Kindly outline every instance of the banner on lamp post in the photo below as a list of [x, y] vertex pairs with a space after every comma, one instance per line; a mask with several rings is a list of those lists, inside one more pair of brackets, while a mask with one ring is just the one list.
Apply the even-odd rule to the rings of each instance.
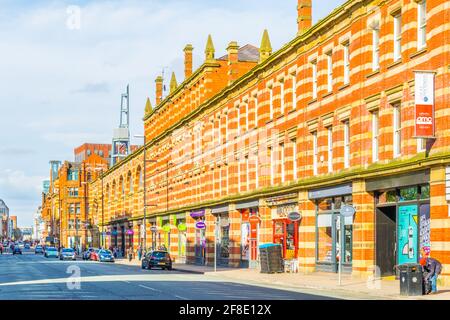
[[434, 105], [435, 77], [435, 73], [431, 71], [415, 71], [415, 138], [434, 138], [435, 128]]

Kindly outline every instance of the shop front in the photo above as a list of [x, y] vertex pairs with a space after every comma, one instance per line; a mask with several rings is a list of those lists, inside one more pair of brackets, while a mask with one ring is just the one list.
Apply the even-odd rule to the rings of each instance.
[[379, 267], [381, 276], [387, 276], [397, 274], [396, 266], [405, 263], [417, 263], [420, 258], [420, 247], [430, 246], [430, 171], [420, 171], [396, 176], [370, 180], [366, 181], [366, 190], [373, 193], [375, 199], [376, 213], [376, 227], [375, 250], [376, 265]]
[[283, 248], [283, 258], [286, 260], [298, 259], [298, 246], [300, 219], [289, 219], [295, 213], [299, 215], [298, 198], [298, 194], [294, 193], [285, 195], [273, 197], [266, 199], [266, 203], [271, 211], [271, 217], [273, 225], [273, 242], [276, 243], [281, 244]]
[[170, 254], [171, 238], [171, 228], [169, 216], [165, 216], [161, 218], [160, 227], [161, 225], [161, 227], [159, 235], [160, 238], [159, 243], [159, 249], [167, 250]]
[[195, 260], [195, 264], [200, 265], [206, 265], [206, 229], [205, 214], [205, 210], [203, 209], [201, 210], [197, 210], [190, 213], [190, 215], [195, 221], [195, 240], [194, 244]]
[[338, 272], [338, 266], [342, 251], [342, 271], [348, 273], [352, 273], [353, 231], [353, 226], [354, 216], [345, 217], [339, 213], [341, 209], [344, 205], [353, 206], [352, 187], [352, 183], [348, 184], [318, 189], [310, 190], [308, 194], [309, 199], [315, 203], [316, 209], [316, 271]]
[[252, 201], [242, 202], [236, 204], [236, 210], [241, 214], [241, 239], [240, 250], [241, 252], [240, 267], [245, 268], [257, 268], [259, 235], [259, 228], [260, 220], [258, 208], [259, 208], [259, 200], [254, 200]]
[[229, 207], [228, 205], [216, 207], [211, 209], [211, 213], [215, 218], [215, 235], [216, 257], [217, 265], [222, 266], [228, 266], [230, 257], [230, 228]]
[[178, 234], [178, 262], [176, 263], [186, 263], [186, 257], [187, 235], [187, 231], [186, 218], [183, 213], [183, 215], [182, 216], [178, 216], [176, 222], [176, 226]]

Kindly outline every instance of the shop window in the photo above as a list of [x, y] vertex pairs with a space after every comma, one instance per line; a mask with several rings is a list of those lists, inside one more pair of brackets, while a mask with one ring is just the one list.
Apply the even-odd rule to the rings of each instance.
[[415, 185], [414, 187], [404, 188], [400, 189], [400, 193], [399, 200], [400, 202], [407, 201], [412, 201], [417, 200], [418, 196], [418, 189]]
[[383, 192], [378, 195], [378, 204], [393, 203], [397, 202], [397, 195], [396, 190], [392, 190], [384, 192]]
[[429, 199], [430, 197], [430, 186], [428, 185], [424, 186], [419, 187], [421, 188], [420, 200], [421, 199]]
[[220, 257], [225, 259], [229, 258], [230, 253], [229, 242], [229, 225], [225, 226], [221, 226], [221, 230], [220, 249]]
[[345, 227], [344, 241], [345, 255], [343, 263], [351, 263], [352, 261], [352, 243], [353, 225], [351, 224], [347, 224], [347, 221]]
[[318, 262], [332, 262], [332, 251], [333, 243], [332, 238], [333, 240], [332, 231], [332, 214], [322, 214], [318, 216], [318, 258]]
[[332, 200], [331, 198], [321, 199], [318, 206], [320, 211], [324, 211], [331, 210], [332, 208]]

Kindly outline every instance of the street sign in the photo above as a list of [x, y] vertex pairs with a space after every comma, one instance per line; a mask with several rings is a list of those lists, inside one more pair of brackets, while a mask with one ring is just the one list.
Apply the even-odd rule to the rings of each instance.
[[340, 214], [345, 217], [352, 217], [356, 212], [355, 208], [353, 206], [349, 205], [345, 205], [341, 207]]
[[251, 215], [253, 216], [250, 216], [248, 220], [249, 220], [250, 223], [259, 223], [261, 221], [260, 217], [256, 215]]
[[287, 216], [288, 219], [292, 221], [299, 221], [301, 218], [301, 214], [298, 212], [290, 212]]
[[201, 221], [198, 221], [195, 225], [196, 228], [199, 229], [206, 229], [206, 225], [205, 222]]
[[154, 226], [150, 227], [151, 232], [156, 233], [158, 230], [157, 226]]

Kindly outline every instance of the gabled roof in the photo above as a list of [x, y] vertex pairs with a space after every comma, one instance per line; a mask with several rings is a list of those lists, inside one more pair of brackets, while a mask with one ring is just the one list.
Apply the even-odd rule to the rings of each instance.
[[[238, 60], [242, 62], [258, 62], [260, 57], [259, 48], [249, 44], [247, 44], [239, 49], [238, 54]], [[221, 57], [216, 60], [227, 61], [228, 59], [228, 54], [226, 55]]]

